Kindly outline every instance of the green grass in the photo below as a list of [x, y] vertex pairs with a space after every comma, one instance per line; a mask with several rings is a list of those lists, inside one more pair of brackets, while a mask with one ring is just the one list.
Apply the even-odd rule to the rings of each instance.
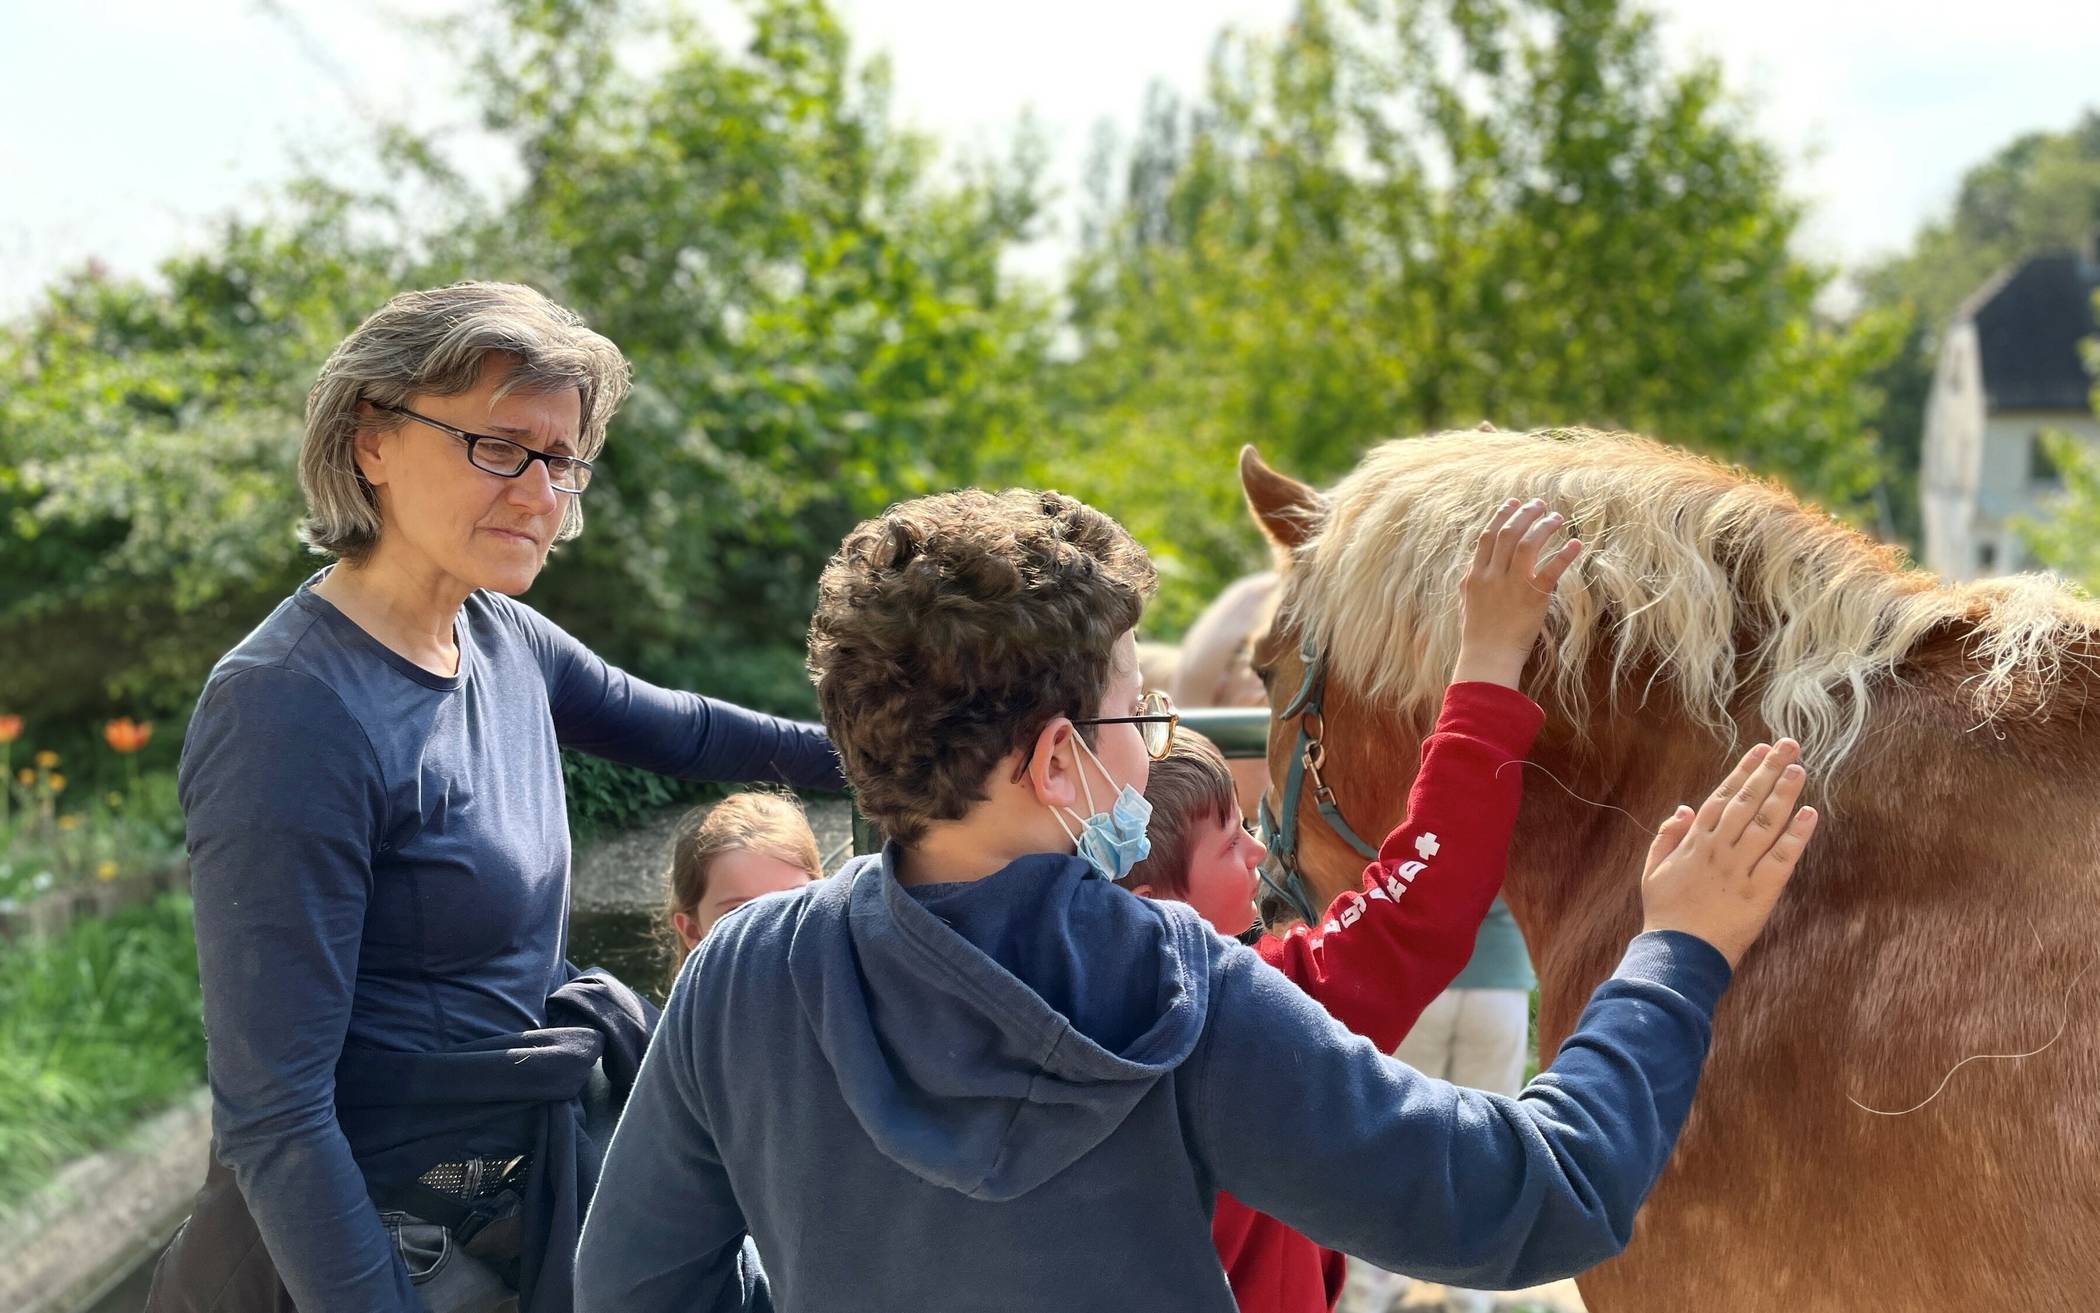
[[70, 1159], [112, 1144], [130, 1127], [203, 1081], [204, 1039], [189, 899], [178, 894], [83, 923], [47, 941], [0, 946], [0, 1208], [34, 1190]]

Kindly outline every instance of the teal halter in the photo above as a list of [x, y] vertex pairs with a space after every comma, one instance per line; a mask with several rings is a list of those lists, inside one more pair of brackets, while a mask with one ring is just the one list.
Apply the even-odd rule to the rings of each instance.
[[1317, 656], [1309, 637], [1300, 648], [1305, 672], [1304, 683], [1278, 719], [1298, 721], [1297, 737], [1284, 787], [1280, 818], [1271, 811], [1265, 790], [1257, 812], [1269, 849], [1269, 858], [1282, 873], [1280, 880], [1271, 873], [1269, 862], [1264, 862], [1258, 873], [1260, 883], [1289, 906], [1311, 927], [1319, 921], [1297, 861], [1297, 815], [1304, 786], [1309, 777], [1316, 809], [1334, 833], [1368, 861], [1377, 858], [1377, 849], [1360, 837], [1346, 821], [1321, 773], [1324, 762], [1321, 709], [1325, 675], [1324, 658]]

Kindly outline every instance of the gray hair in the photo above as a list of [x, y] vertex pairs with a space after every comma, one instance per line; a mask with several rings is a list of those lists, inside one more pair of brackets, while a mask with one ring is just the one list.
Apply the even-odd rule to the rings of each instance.
[[[591, 460], [602, 449], [610, 419], [630, 388], [630, 367], [615, 344], [587, 327], [579, 316], [529, 287], [508, 283], [460, 282], [444, 288], [399, 293], [366, 320], [331, 353], [308, 396], [298, 476], [309, 507], [299, 535], [308, 548], [355, 563], [368, 557], [378, 543], [382, 522], [375, 493], [356, 466], [355, 442], [360, 432], [391, 428], [403, 422], [393, 415], [361, 413], [360, 400], [379, 406], [403, 406], [419, 395], [457, 396], [475, 386], [487, 356], [502, 353], [515, 361], [497, 394], [554, 392], [574, 388], [580, 393], [582, 421], [577, 454]], [[581, 498], [568, 498], [555, 542], [574, 538], [582, 530]]]

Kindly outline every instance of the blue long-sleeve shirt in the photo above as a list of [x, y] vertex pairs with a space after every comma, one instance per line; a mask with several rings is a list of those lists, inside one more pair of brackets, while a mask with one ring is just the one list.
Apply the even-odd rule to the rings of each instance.
[[1638, 936], [1549, 1068], [1515, 1100], [1425, 1078], [1349, 1032], [1253, 951], [1212, 934], [1186, 905], [1140, 899], [1097, 878], [1076, 858], [1042, 853], [972, 883], [904, 888], [883, 855], [806, 889], [762, 898], [725, 918], [683, 968], [610, 1148], [578, 1252], [578, 1313], [686, 1313], [747, 1303], [745, 1235], [754, 1238], [779, 1310], [1047, 1313], [1112, 1308], [1228, 1313], [1235, 1305], [1209, 1234], [1209, 1210], [1221, 1188], [1319, 1241], [1389, 1268], [1480, 1288], [1529, 1284], [1581, 1271], [1621, 1250], [1687, 1115], [1729, 967], [1709, 944], [1674, 932]]
[[564, 982], [570, 846], [558, 749], [565, 746], [687, 779], [775, 780], [802, 787], [843, 788], [834, 754], [819, 728], [652, 686], [609, 666], [532, 609], [501, 595], [474, 593], [455, 622], [458, 674], [440, 677], [393, 653], [312, 592], [310, 580], [214, 667], [184, 745], [179, 779], [192, 873], [217, 1155], [233, 1172], [289, 1294], [306, 1313], [420, 1309], [335, 1119], [335, 1070], [345, 1044], [422, 1053], [545, 1025], [545, 999]]

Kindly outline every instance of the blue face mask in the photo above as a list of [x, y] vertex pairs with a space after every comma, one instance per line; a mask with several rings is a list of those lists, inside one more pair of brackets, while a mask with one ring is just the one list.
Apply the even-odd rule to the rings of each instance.
[[[1124, 784], [1108, 811], [1092, 812], [1095, 805], [1083, 765], [1078, 772], [1090, 814], [1084, 817], [1069, 809], [1052, 808], [1053, 815], [1074, 843], [1078, 856], [1089, 863], [1105, 880], [1118, 881], [1150, 853], [1147, 829], [1152, 812], [1151, 805], [1135, 788]], [[1089, 746], [1075, 736], [1075, 741], [1111, 785], [1113, 779]], [[1077, 833], [1066, 823], [1065, 814], [1080, 823]]]

